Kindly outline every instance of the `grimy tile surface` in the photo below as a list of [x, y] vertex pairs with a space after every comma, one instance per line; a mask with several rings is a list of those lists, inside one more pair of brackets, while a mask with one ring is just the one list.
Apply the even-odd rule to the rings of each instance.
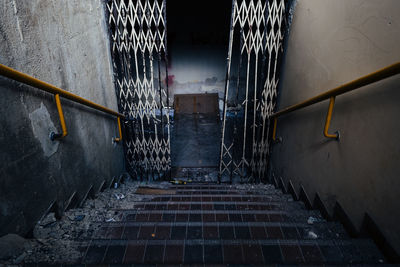
[[[237, 185], [196, 184], [172, 185], [169, 187], [177, 191], [175, 195], [159, 195], [134, 203], [133, 209], [119, 209], [123, 214], [121, 222], [96, 222], [102, 226], [95, 232], [80, 264], [152, 264], [163, 265], [196, 264], [213, 266], [238, 264], [251, 265], [280, 264], [378, 264], [384, 262], [384, 258], [374, 244], [368, 239], [351, 240], [344, 232], [342, 227], [336, 223], [326, 221], [315, 211], [306, 210], [303, 204], [293, 201], [288, 201], [289, 197], [274, 189], [268, 190], [250, 189]], [[316, 218], [316, 222], [308, 223], [309, 216]]]

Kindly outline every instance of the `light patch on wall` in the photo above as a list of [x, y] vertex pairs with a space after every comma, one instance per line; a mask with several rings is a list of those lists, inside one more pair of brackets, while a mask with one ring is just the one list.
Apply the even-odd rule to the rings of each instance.
[[49, 157], [58, 151], [59, 142], [55, 141], [54, 142], [50, 140], [49, 135], [50, 132], [58, 132], [52, 121], [49, 113], [47, 109], [43, 103], [41, 103], [40, 107], [29, 114], [29, 118], [31, 122], [33, 133], [36, 139], [38, 139], [40, 143], [45, 156]]

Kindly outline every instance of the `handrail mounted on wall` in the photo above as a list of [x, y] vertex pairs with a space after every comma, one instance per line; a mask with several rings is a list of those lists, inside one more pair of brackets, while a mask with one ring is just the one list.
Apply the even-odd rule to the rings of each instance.
[[61, 105], [60, 96], [61, 96], [70, 100], [84, 105], [117, 117], [119, 137], [112, 139], [116, 142], [122, 141], [122, 134], [120, 120], [121, 118], [125, 119], [125, 116], [122, 114], [76, 95], [48, 83], [42, 81], [26, 74], [1, 64], [0, 65], [0, 75], [4, 76], [11, 79], [25, 84], [50, 93], [54, 94], [61, 125], [62, 133], [50, 133], [51, 140], [59, 139], [64, 137], [68, 134], [64, 116]]
[[289, 113], [323, 101], [329, 99], [330, 99], [329, 107], [328, 112], [326, 118], [324, 130], [324, 136], [328, 138], [332, 138], [338, 140], [340, 136], [339, 132], [332, 134], [328, 133], [332, 115], [334, 105], [336, 96], [358, 89], [362, 87], [384, 79], [398, 74], [400, 73], [400, 61], [394, 64], [372, 73], [335, 88], [304, 101], [294, 105], [290, 106], [272, 114], [269, 118], [274, 119], [273, 126], [272, 137], [275, 142], [276, 138], [277, 118]]

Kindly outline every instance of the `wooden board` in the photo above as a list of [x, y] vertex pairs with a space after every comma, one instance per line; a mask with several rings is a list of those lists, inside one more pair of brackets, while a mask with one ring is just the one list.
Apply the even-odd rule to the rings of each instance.
[[212, 93], [210, 94], [176, 94], [174, 97], [174, 105], [175, 113], [180, 114], [192, 114], [196, 113], [209, 114], [218, 114], [219, 110], [218, 103], [218, 93]]

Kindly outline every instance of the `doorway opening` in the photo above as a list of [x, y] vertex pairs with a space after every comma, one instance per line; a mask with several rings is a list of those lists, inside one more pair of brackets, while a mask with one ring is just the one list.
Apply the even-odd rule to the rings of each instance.
[[171, 150], [172, 176], [176, 178], [197, 181], [217, 181], [219, 158], [219, 145], [221, 133], [219, 114], [218, 93], [207, 94], [174, 94], [174, 121], [171, 128]]

